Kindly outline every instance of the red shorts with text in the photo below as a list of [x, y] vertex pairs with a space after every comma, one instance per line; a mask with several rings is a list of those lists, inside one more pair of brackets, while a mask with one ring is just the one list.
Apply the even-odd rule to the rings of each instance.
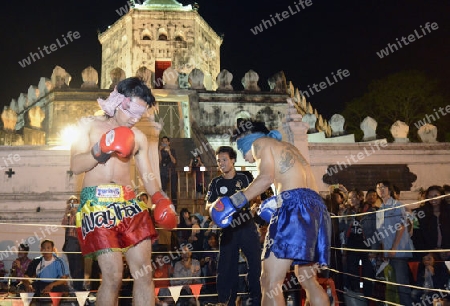
[[106, 252], [117, 251], [125, 252], [131, 247], [136, 245], [146, 239], [156, 239], [158, 236], [145, 203], [136, 199], [134, 191], [128, 191], [126, 187], [112, 184], [83, 188], [80, 196], [81, 204], [77, 212], [76, 219], [76, 228], [78, 237], [83, 255], [92, 257], [96, 257]]

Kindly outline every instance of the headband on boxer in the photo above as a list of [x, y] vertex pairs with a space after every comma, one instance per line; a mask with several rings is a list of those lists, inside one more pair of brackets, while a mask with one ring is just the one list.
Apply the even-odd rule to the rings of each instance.
[[111, 92], [109, 97], [105, 100], [101, 99], [102, 98], [97, 99], [98, 102], [101, 108], [108, 116], [112, 117], [114, 114], [116, 108], [120, 105], [124, 106], [127, 110], [129, 106], [132, 98], [126, 97], [122, 94], [118, 93], [117, 89], [115, 88], [113, 92]]
[[254, 141], [262, 137], [268, 137], [273, 138], [277, 140], [281, 140], [282, 136], [280, 132], [276, 130], [273, 130], [266, 134], [259, 132], [250, 134], [237, 139], [237, 147], [240, 152], [245, 156], [246, 153], [250, 150], [252, 145]]
[[142, 105], [136, 102], [130, 101], [132, 102], [124, 103], [121, 104], [117, 107], [125, 113], [134, 118], [139, 119], [141, 118], [143, 114], [147, 111], [147, 107], [146, 105]]

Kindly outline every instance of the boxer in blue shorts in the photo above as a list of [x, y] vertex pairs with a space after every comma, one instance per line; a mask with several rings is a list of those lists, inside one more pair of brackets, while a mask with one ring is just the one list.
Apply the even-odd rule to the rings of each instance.
[[319, 284], [315, 276], [316, 267], [328, 265], [330, 252], [331, 220], [323, 201], [316, 191], [317, 189], [309, 164], [296, 147], [287, 142], [281, 141], [281, 134], [277, 131], [270, 131], [265, 127], [264, 123], [248, 119], [240, 119], [234, 133], [238, 149], [243, 155], [245, 160], [250, 163], [256, 163], [259, 173], [253, 182], [245, 189], [229, 197], [223, 197], [217, 200], [212, 206], [210, 212], [212, 219], [221, 227], [230, 226], [233, 213], [245, 206], [248, 201], [255, 198], [273, 183], [277, 191], [277, 196], [267, 199], [260, 207], [260, 216], [270, 222], [266, 237], [262, 260], [261, 286], [262, 292], [262, 305], [285, 305], [283, 294], [272, 294], [282, 286], [287, 272], [294, 263], [296, 277], [305, 290], [307, 298], [311, 305], [323, 306], [329, 304], [329, 300], [324, 290]]

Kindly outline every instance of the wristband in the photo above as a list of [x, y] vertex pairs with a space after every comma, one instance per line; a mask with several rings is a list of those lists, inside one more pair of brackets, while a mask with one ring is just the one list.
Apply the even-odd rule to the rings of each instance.
[[247, 204], [248, 202], [247, 198], [245, 196], [242, 191], [239, 191], [231, 196], [230, 199], [233, 204], [236, 208], [241, 208]]
[[97, 163], [106, 163], [110, 158], [111, 156], [112, 155], [101, 151], [99, 143], [98, 142], [92, 147], [91, 152], [92, 156], [99, 162]]

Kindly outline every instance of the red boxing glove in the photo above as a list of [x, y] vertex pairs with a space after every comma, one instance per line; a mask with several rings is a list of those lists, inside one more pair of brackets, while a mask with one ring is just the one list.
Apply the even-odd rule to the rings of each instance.
[[170, 200], [161, 190], [151, 196], [151, 200], [155, 207], [153, 211], [154, 218], [156, 223], [165, 229], [171, 230], [177, 226], [177, 218], [174, 207]]
[[91, 153], [96, 160], [100, 163], [104, 163], [109, 160], [113, 151], [119, 156], [124, 158], [130, 156], [133, 151], [135, 143], [135, 139], [133, 131], [129, 128], [124, 126], [120, 126], [107, 132], [108, 133], [103, 134], [99, 142], [94, 145], [91, 150]]

